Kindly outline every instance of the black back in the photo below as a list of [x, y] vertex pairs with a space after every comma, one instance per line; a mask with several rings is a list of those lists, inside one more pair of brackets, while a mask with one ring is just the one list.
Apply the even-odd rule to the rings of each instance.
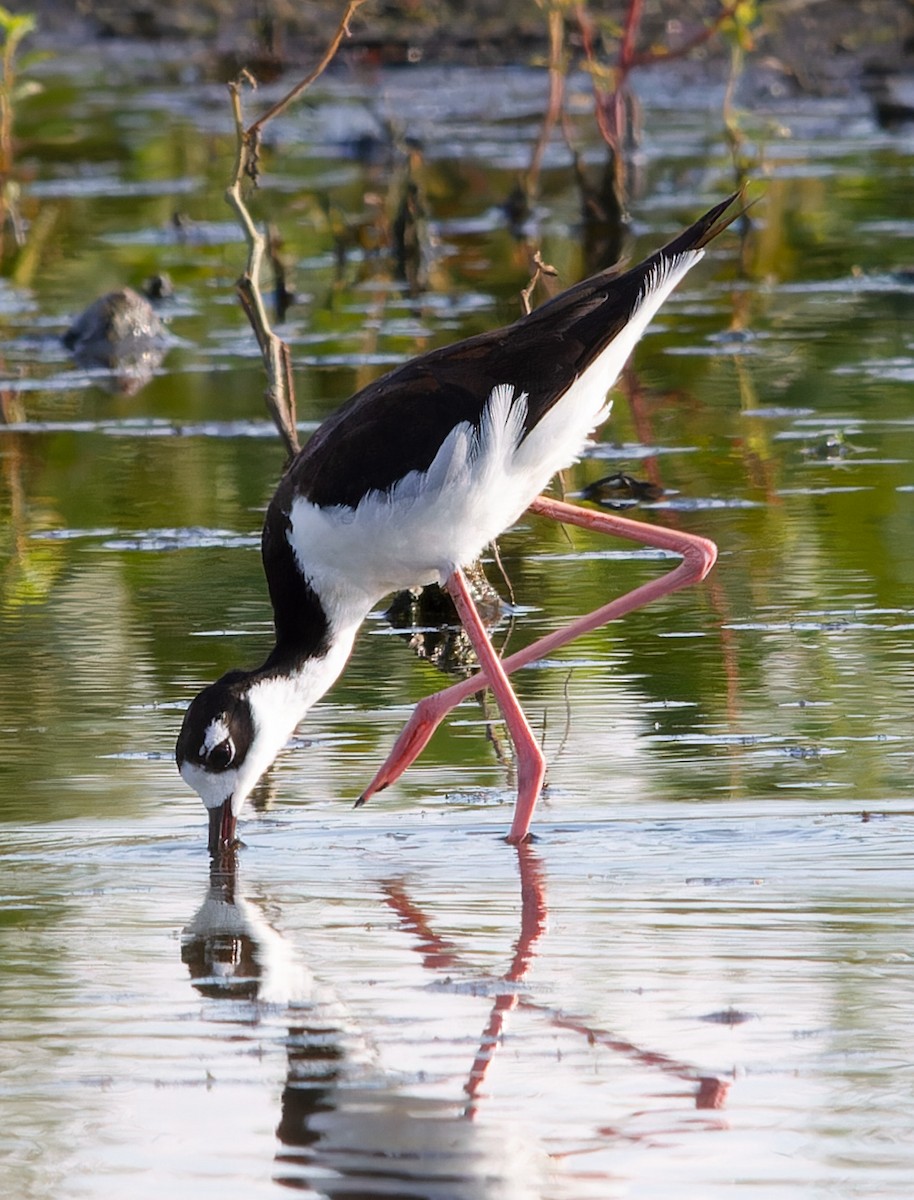
[[427, 470], [450, 430], [462, 422], [476, 426], [493, 387], [508, 383], [529, 396], [525, 432], [534, 427], [580, 375], [625, 326], [640, 301], [651, 272], [684, 253], [701, 248], [735, 217], [724, 215], [739, 194], [735, 194], [712, 209], [670, 243], [627, 272], [612, 268], [577, 284], [509, 326], [427, 353], [366, 386], [325, 421], [291, 463], [272, 503], [286, 514], [297, 494], [320, 506], [356, 506], [368, 490], [387, 491], [409, 470]]

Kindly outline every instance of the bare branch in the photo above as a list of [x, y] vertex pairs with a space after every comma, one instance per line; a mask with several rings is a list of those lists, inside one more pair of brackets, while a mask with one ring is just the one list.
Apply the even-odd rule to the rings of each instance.
[[267, 374], [266, 405], [290, 456], [299, 450], [296, 423], [296, 411], [290, 353], [287, 345], [272, 329], [265, 307], [260, 287], [261, 270], [267, 245], [267, 238], [254, 222], [244, 198], [243, 189], [246, 181], [256, 187], [258, 182], [260, 149], [263, 130], [268, 122], [284, 111], [320, 77], [335, 56], [343, 39], [349, 34], [349, 22], [366, 0], [349, 0], [338, 27], [318, 65], [285, 96], [246, 128], [243, 115], [242, 90], [244, 85], [256, 89], [256, 81], [246, 69], [228, 85], [236, 136], [236, 154], [232, 180], [225, 194], [227, 202], [237, 216], [248, 246], [247, 267], [236, 285], [240, 301], [257, 339]]
[[533, 256], [534, 272], [527, 287], [521, 291], [521, 298], [524, 314], [528, 316], [531, 311], [531, 298], [537, 284], [545, 277], [558, 277], [558, 272], [555, 267], [543, 262], [540, 251], [536, 250]]
[[345, 11], [335, 34], [318, 65], [302, 80], [297, 84], [281, 99], [248, 128], [248, 136], [258, 137], [263, 127], [271, 120], [283, 112], [321, 76], [335, 56], [344, 38], [350, 35], [349, 25], [356, 12], [368, 0], [349, 0]]

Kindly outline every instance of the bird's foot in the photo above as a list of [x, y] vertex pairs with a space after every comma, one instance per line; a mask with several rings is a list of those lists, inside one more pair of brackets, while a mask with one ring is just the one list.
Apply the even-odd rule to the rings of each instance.
[[451, 706], [439, 704], [438, 698], [445, 693], [438, 693], [419, 702], [397, 740], [387, 758], [356, 802], [356, 807], [361, 807], [375, 794], [383, 790], [398, 779], [419, 755], [428, 743], [432, 735]]

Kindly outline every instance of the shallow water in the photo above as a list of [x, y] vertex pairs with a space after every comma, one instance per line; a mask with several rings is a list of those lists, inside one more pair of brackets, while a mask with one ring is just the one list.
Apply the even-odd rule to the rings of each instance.
[[[402, 781], [359, 811], [350, 806], [388, 750], [416, 698], [445, 682], [378, 613], [370, 618], [344, 677], [307, 721], [244, 821], [237, 869], [210, 876], [203, 809], [175, 774], [171, 751], [183, 708], [202, 682], [265, 651], [271, 623], [257, 555], [258, 526], [283, 456], [261, 406], [261, 368], [231, 291], [243, 252], [220, 200], [232, 154], [225, 94], [180, 63], [56, 56], [21, 129], [34, 253], [22, 256], [0, 294], [8, 425], [0, 430], [4, 551], [0, 619], [3, 863], [0, 1079], [5, 1194], [15, 1197], [267, 1196], [284, 1187], [319, 1196], [512, 1197], [908, 1197], [914, 1165], [911, 1136], [914, 528], [914, 366], [910, 134], [878, 132], [862, 104], [803, 101], [751, 119], [761, 197], [740, 266], [737, 236], [725, 237], [667, 305], [639, 350], [600, 442], [564, 480], [568, 496], [622, 469], [668, 492], [636, 515], [715, 538], [722, 556], [708, 583], [587, 637], [517, 677], [517, 689], [546, 750], [551, 770], [530, 848], [503, 844], [513, 799], [509, 757], [489, 706], [462, 705]], [[283, 330], [293, 348], [303, 436], [354, 388], [413, 353], [513, 318], [527, 265], [498, 208], [533, 142], [546, 85], [538, 73], [414, 70], [335, 77], [275, 130], [259, 213], [281, 223], [300, 298]], [[501, 540], [516, 607], [495, 633], [511, 650], [665, 568], [654, 556], [532, 519]], [[714, 95], [681, 92], [675, 103], [646, 79], [644, 143], [633, 209], [637, 251], [651, 247], [732, 186]], [[383, 254], [352, 252], [339, 279], [321, 197], [354, 220], [391, 172], [353, 159], [351, 145], [389, 116], [421, 138], [434, 248], [428, 291], [410, 297]], [[56, 340], [74, 314], [102, 291], [165, 269], [175, 278], [168, 354], [134, 395], [75, 365]], [[534, 234], [567, 283], [584, 273], [575, 196], [562, 147], [549, 152]], [[600, 158], [581, 105], [577, 131], [593, 162]]]

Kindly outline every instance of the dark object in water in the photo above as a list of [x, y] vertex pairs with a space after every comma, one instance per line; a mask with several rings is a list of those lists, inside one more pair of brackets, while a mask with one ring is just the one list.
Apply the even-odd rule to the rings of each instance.
[[62, 338], [63, 345], [69, 350], [80, 365], [87, 368], [101, 368], [112, 372], [114, 381], [113, 390], [122, 394], [132, 395], [148, 382], [164, 356], [166, 335], [164, 327], [148, 299], [128, 287], [106, 294], [95, 301], [73, 322]]
[[154, 303], [172, 299], [174, 295], [174, 287], [172, 279], [167, 272], [155, 274], [145, 281], [142, 291], [145, 297]]
[[[395, 594], [384, 615], [391, 626], [403, 633], [417, 657], [426, 660], [446, 674], [464, 675], [478, 666], [478, 660], [450, 595], [436, 584], [421, 588], [403, 589]], [[465, 569], [473, 600], [487, 629], [493, 628], [502, 619], [505, 609], [502, 599], [487, 578], [478, 560]]]
[[610, 509], [626, 509], [643, 502], [652, 502], [662, 499], [666, 493], [665, 489], [648, 481], [639, 480], [624, 472], [617, 472], [612, 475], [604, 477], [588, 485], [582, 492], [583, 498], [590, 500]]
[[814, 444], [802, 449], [801, 454], [805, 457], [820, 460], [835, 460], [844, 459], [859, 449], [847, 441], [843, 433], [839, 431], [825, 435]]
[[863, 88], [872, 101], [876, 120], [881, 128], [894, 129], [914, 124], [914, 39], [908, 38], [901, 48], [901, 53], [890, 61], [870, 62], [864, 68], [861, 80]]

